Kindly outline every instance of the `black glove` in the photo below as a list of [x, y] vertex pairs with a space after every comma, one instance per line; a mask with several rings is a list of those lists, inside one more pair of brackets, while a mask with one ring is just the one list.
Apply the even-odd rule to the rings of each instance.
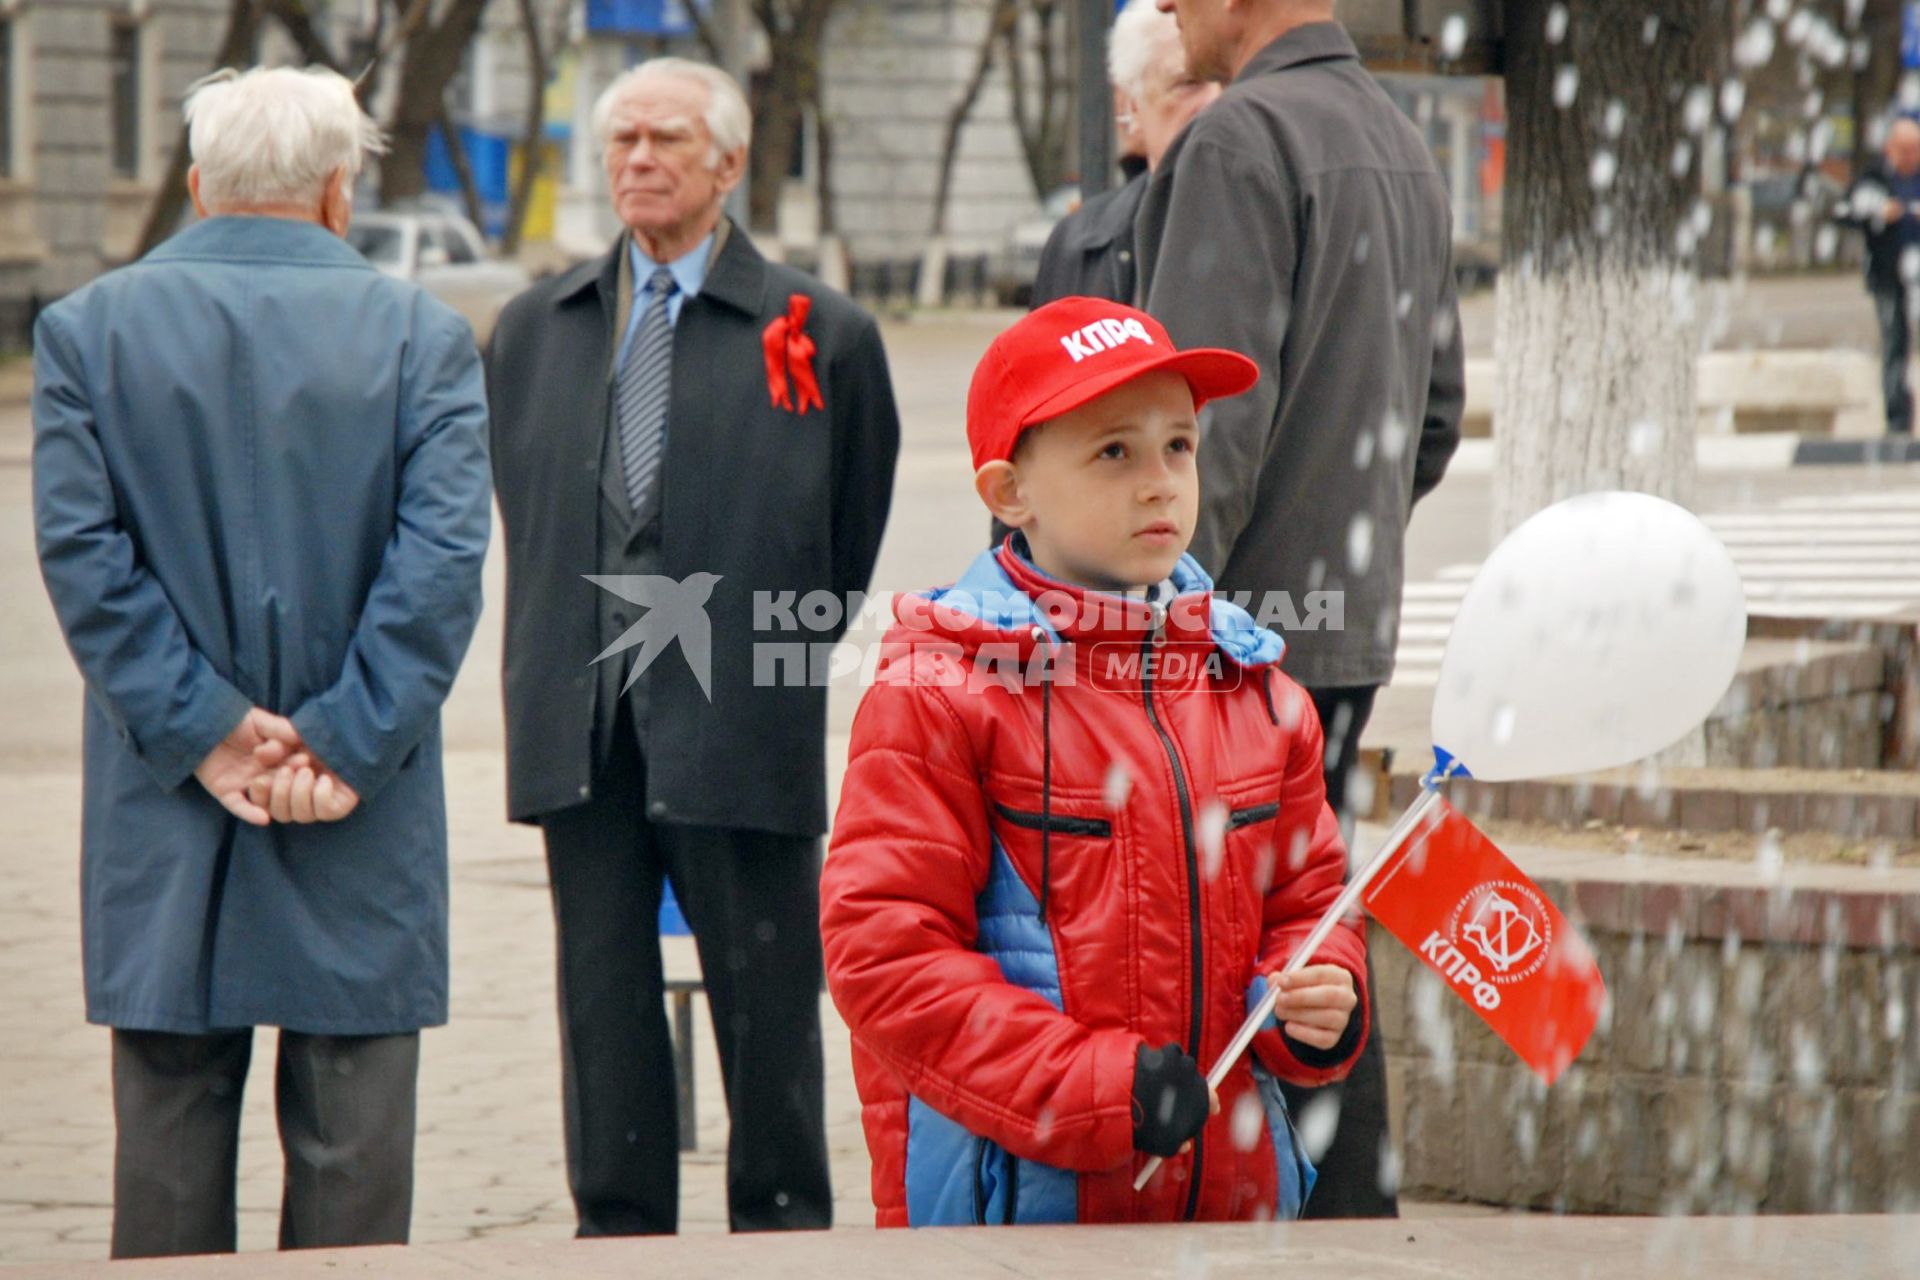
[[1172, 1157], [1205, 1127], [1211, 1108], [1210, 1089], [1194, 1060], [1185, 1054], [1178, 1044], [1172, 1043], [1156, 1049], [1142, 1044], [1137, 1051], [1134, 1081], [1132, 1090], [1133, 1142], [1135, 1149], [1155, 1156]]

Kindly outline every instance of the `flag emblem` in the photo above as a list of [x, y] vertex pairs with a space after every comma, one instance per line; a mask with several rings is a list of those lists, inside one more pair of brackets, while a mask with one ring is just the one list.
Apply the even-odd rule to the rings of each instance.
[[1472, 946], [1491, 967], [1490, 980], [1504, 985], [1529, 978], [1544, 962], [1552, 941], [1553, 923], [1543, 901], [1532, 886], [1510, 880], [1500, 880], [1482, 884], [1464, 896], [1453, 912], [1450, 933], [1456, 947], [1464, 943]]

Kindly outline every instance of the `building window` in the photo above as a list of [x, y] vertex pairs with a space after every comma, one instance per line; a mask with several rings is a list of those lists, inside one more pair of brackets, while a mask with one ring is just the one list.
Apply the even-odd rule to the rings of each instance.
[[142, 113], [141, 108], [141, 26], [135, 21], [117, 21], [113, 24], [110, 55], [112, 147], [113, 174], [123, 179], [136, 180], [141, 176]]

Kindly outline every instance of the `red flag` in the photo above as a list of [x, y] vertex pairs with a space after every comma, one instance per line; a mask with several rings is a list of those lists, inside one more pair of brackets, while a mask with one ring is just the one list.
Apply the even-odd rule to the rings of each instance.
[[1442, 801], [1439, 816], [1424, 823], [1383, 866], [1365, 892], [1364, 907], [1448, 984], [1534, 1070], [1551, 1084], [1577, 1056], [1589, 1038], [1607, 992], [1588, 944], [1531, 880], [1465, 818]]

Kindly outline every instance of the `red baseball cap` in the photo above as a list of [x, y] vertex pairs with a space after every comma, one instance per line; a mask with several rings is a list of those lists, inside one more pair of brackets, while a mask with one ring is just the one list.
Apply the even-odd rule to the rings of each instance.
[[1115, 302], [1087, 297], [1066, 297], [1035, 310], [999, 335], [990, 346], [974, 372], [968, 396], [967, 431], [975, 470], [991, 460], [1008, 460], [1022, 431], [1063, 414], [1143, 374], [1164, 368], [1182, 375], [1191, 387], [1196, 411], [1211, 399], [1243, 393], [1258, 380], [1256, 362], [1236, 352], [1211, 347], [1177, 351], [1162, 325], [1142, 311]]

